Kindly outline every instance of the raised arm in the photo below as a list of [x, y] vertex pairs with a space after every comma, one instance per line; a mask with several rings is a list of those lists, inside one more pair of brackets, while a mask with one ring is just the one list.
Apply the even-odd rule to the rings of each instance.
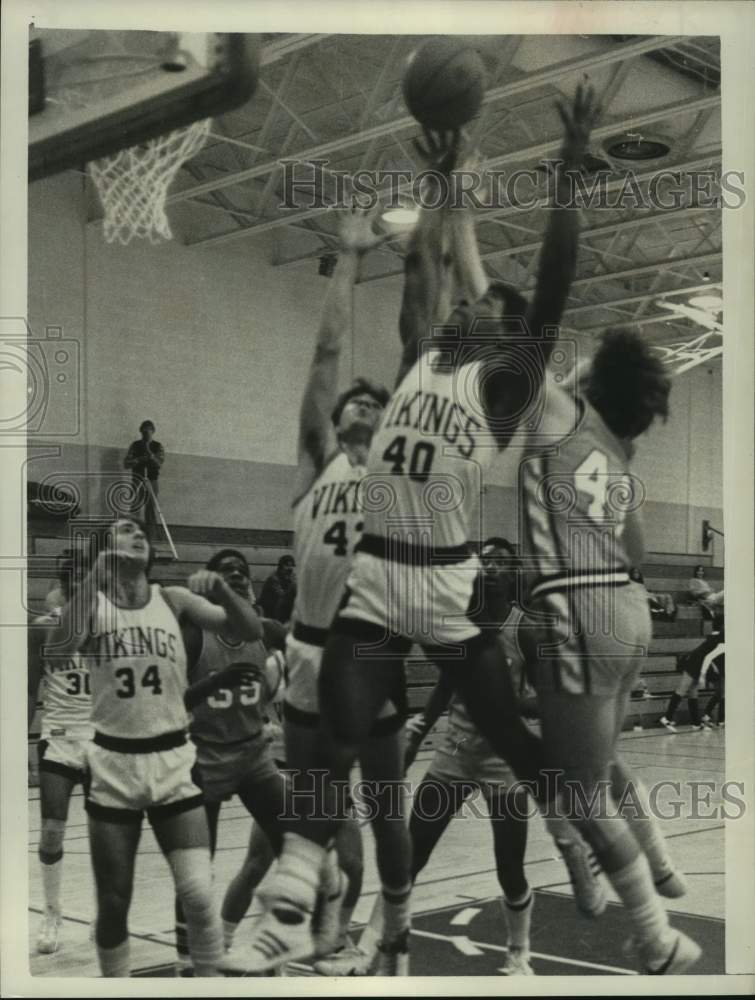
[[[422, 341], [431, 336], [433, 324], [447, 319], [451, 303], [451, 266], [450, 243], [447, 247], [446, 223], [448, 212], [448, 204], [442, 204], [435, 208], [423, 207], [410, 238], [404, 264], [404, 284], [399, 324], [402, 353], [397, 379], [398, 385], [417, 359]], [[437, 135], [425, 129], [426, 146], [415, 141], [414, 145], [428, 173], [423, 191], [424, 199], [431, 205], [442, 199], [442, 183], [436, 175], [441, 174], [449, 176], [457, 157], [459, 137], [458, 132]]]
[[[576, 268], [579, 227], [579, 209], [573, 205], [572, 188], [569, 175], [580, 171], [588, 146], [590, 134], [600, 114], [593, 87], [579, 83], [571, 108], [559, 101], [556, 105], [564, 126], [564, 138], [555, 170], [556, 197], [554, 206], [548, 211], [548, 221], [540, 254], [536, 287], [527, 318], [530, 335], [542, 342], [543, 329], [555, 327], [559, 324]], [[549, 338], [542, 350], [545, 361], [555, 345], [555, 338]]]
[[330, 283], [321, 318], [315, 349], [299, 413], [298, 468], [295, 498], [302, 496], [321, 472], [332, 445], [331, 415], [337, 399], [339, 362], [343, 341], [352, 324], [352, 294], [362, 256], [386, 240], [390, 234], [375, 234], [372, 229], [374, 214], [357, 210], [344, 213], [341, 219], [340, 239], [341, 247], [334, 275]]
[[[489, 280], [483, 265], [474, 229], [474, 213], [470, 207], [459, 207], [450, 212], [451, 251], [459, 296], [472, 303], [480, 299], [488, 290]], [[467, 157], [458, 170], [465, 172], [480, 172], [483, 166], [477, 154], [473, 153]]]
[[208, 570], [199, 570], [188, 579], [188, 587], [166, 587], [165, 592], [179, 619], [184, 617], [199, 628], [217, 631], [227, 627], [242, 640], [254, 641], [263, 637], [262, 622], [250, 602], [231, 589], [219, 574]]

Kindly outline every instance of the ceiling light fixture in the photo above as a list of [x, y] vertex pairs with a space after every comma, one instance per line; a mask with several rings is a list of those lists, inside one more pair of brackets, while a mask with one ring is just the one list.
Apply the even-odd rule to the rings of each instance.
[[665, 136], [628, 132], [608, 139], [604, 142], [603, 147], [607, 155], [614, 159], [635, 162], [661, 159], [667, 156], [672, 149], [673, 140]]

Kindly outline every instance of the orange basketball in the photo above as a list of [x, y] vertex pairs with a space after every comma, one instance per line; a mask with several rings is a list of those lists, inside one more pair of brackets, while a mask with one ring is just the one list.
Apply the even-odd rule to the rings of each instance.
[[478, 51], [465, 42], [463, 38], [440, 37], [427, 40], [410, 56], [403, 80], [403, 95], [410, 113], [424, 126], [439, 131], [457, 128], [467, 123], [478, 113], [485, 90], [486, 74], [484, 63]]

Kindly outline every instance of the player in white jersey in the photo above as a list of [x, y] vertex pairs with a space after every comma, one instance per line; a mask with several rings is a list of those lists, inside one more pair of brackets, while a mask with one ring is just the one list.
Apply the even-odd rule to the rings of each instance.
[[[351, 326], [351, 300], [361, 258], [387, 238], [372, 232], [373, 214], [357, 210], [343, 214], [340, 229], [341, 252], [324, 307], [299, 418], [298, 469], [294, 501], [294, 552], [298, 576], [291, 631], [286, 650], [288, 677], [284, 703], [284, 726], [287, 765], [292, 785], [291, 813], [295, 817], [302, 805], [308, 809], [312, 794], [312, 769], [317, 767], [315, 744], [320, 723], [319, 675], [323, 648], [341, 602], [354, 547], [362, 532], [361, 486], [370, 442], [389, 395], [387, 389], [358, 378], [348, 390], [338, 396], [339, 361], [342, 344]], [[361, 890], [362, 862], [360, 829], [353, 818], [345, 819], [315, 878], [315, 891], [319, 896], [314, 933], [305, 935], [295, 950], [279, 948], [280, 935], [257, 934], [250, 951], [231, 956], [222, 967], [257, 971], [302, 958], [326, 954], [333, 946], [341, 952], [350, 945], [346, 931]], [[382, 707], [362, 749], [362, 771], [367, 780], [383, 777], [385, 765], [400, 762], [403, 719], [399, 697]], [[376, 824], [379, 859], [408, 849], [407, 831], [396, 823]]]
[[[41, 827], [38, 854], [40, 862], [44, 900], [44, 911], [37, 939], [37, 951], [43, 954], [54, 953], [58, 948], [62, 921], [61, 888], [64, 840], [71, 795], [76, 785], [84, 783], [86, 775], [86, 745], [94, 732], [90, 721], [91, 702], [87, 664], [78, 653], [42, 658], [42, 650], [48, 630], [57, 620], [61, 608], [54, 608], [53, 613], [34, 619], [28, 633], [28, 723], [31, 727], [41, 687], [42, 698], [41, 731], [38, 745]], [[58, 595], [64, 602], [68, 597], [74, 560], [66, 560], [60, 567]]]
[[[563, 204], [550, 212], [533, 303], [528, 309], [522, 296], [500, 283], [488, 287], [467, 211], [451, 212], [439, 175], [452, 172], [456, 151], [453, 142], [428, 135], [427, 203], [441, 208], [424, 208], [409, 243], [400, 327], [404, 349], [397, 387], [372, 441], [362, 493], [364, 529], [347, 582], [347, 595], [329, 635], [322, 663], [319, 692], [325, 727], [318, 758], [329, 771], [312, 819], [305, 818], [286, 840], [274, 888], [289, 911], [275, 931], [288, 942], [305, 938], [315, 890], [312, 874], [321, 868], [325, 845], [336, 827], [336, 795], [383, 705], [403, 682], [403, 661], [413, 641], [425, 647], [431, 660], [447, 664], [476, 725], [521, 776], [538, 777], [538, 743], [515, 716], [495, 645], [472, 618], [470, 604], [480, 560], [468, 546], [482, 485], [481, 471], [497, 449], [507, 446], [520, 419], [536, 414], [549, 330], [557, 328], [576, 262], [576, 213]], [[381, 949], [381, 971], [398, 975], [408, 968], [411, 867], [407, 864], [383, 885], [385, 931]], [[580, 164], [597, 111], [592, 94], [579, 90], [571, 113], [561, 109], [566, 128], [562, 159], [570, 167]], [[468, 300], [455, 309], [438, 336], [430, 336], [448, 316], [442, 294], [448, 287], [444, 232], [447, 213], [454, 218], [452, 260], [462, 278]]]
[[182, 624], [217, 630], [231, 625], [240, 637], [253, 641], [262, 636], [262, 624], [250, 605], [232, 591], [218, 574], [203, 570], [190, 577], [189, 588], [152, 585], [147, 578], [152, 553], [142, 524], [129, 516], [114, 520], [91, 570], [62, 611], [60, 624], [49, 636], [57, 653], [83, 652], [89, 664], [94, 735], [86, 756], [90, 779], [86, 805], [97, 896], [96, 944], [103, 977], [128, 976], [130, 967], [127, 919], [133, 885], [135, 859], [145, 810], [159, 846], [169, 864], [187, 919], [190, 950], [196, 976], [214, 975], [222, 952], [222, 933], [212, 894], [208, 829], [200, 791], [190, 777], [196, 753], [187, 738], [188, 718], [183, 699], [187, 684], [187, 663]]

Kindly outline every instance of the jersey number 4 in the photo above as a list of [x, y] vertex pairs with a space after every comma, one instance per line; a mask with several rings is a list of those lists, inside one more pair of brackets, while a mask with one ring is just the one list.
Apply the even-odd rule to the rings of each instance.
[[[115, 671], [114, 675], [119, 681], [121, 685], [116, 691], [117, 696], [121, 698], [131, 698], [135, 696], [136, 690], [136, 681], [134, 668], [124, 667]], [[146, 669], [140, 681], [140, 687], [150, 688], [153, 695], [160, 695], [162, 691], [162, 686], [157, 664], [153, 664]]]
[[[590, 518], [597, 521], [605, 521], [609, 511], [607, 505], [607, 491], [612, 482], [616, 483], [616, 476], [609, 478], [608, 459], [605, 453], [594, 448], [574, 472], [576, 489], [588, 496], [590, 500], [587, 513]], [[610, 512], [615, 516], [617, 533], [621, 533], [623, 526], [623, 513], [614, 509]]]

